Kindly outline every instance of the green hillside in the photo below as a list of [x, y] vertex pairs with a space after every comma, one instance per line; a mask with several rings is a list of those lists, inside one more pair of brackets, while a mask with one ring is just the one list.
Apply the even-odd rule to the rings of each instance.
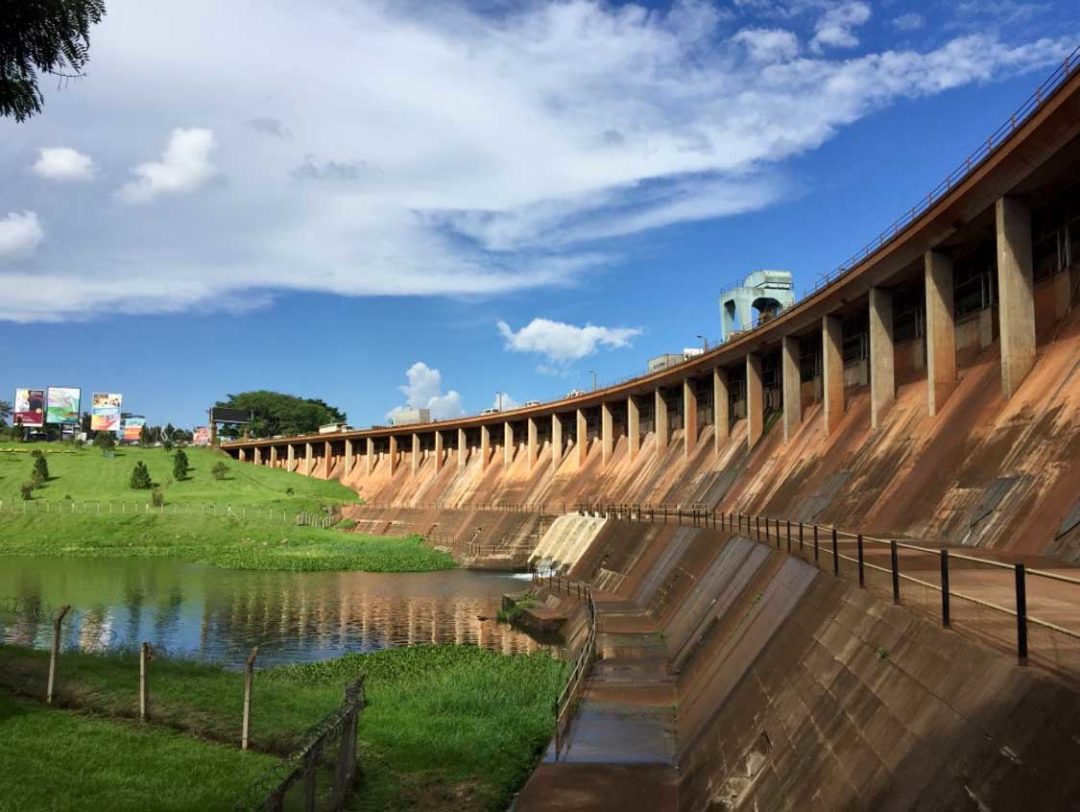
[[[112, 501], [145, 504], [150, 501], [150, 491], [132, 490], [129, 485], [132, 470], [139, 460], [147, 465], [154, 483], [164, 494], [166, 503], [216, 503], [236, 505], [256, 505], [274, 509], [310, 510], [326, 505], [354, 502], [358, 499], [353, 491], [337, 482], [301, 476], [280, 470], [238, 463], [219, 451], [203, 448], [185, 448], [191, 467], [189, 478], [181, 483], [173, 479], [173, 455], [160, 448], [121, 447], [110, 456], [91, 446], [79, 448], [66, 444], [8, 444], [0, 444], [0, 499], [6, 503], [20, 499], [20, 485], [30, 480], [33, 467], [32, 450], [42, 451], [48, 463], [50, 480], [34, 492], [34, 500]], [[217, 462], [228, 466], [228, 474], [224, 480], [216, 480], [210, 471]]]

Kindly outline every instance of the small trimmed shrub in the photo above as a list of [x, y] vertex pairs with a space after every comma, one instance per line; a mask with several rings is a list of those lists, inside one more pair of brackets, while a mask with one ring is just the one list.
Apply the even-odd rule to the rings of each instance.
[[36, 487], [35, 482], [25, 482], [20, 487], [20, 493], [22, 500], [29, 501], [33, 499], [33, 493]]
[[136, 463], [132, 472], [130, 480], [130, 488], [138, 490], [146, 490], [152, 488], [152, 481], [147, 467], [144, 462], [140, 461]]
[[151, 503], [153, 507], [162, 507], [164, 504], [164, 494], [160, 488], [153, 488], [151, 495]]
[[113, 450], [116, 446], [116, 438], [114, 432], [110, 431], [100, 431], [96, 436], [94, 440], [94, 445], [104, 451]]
[[223, 462], [219, 461], [211, 468], [211, 473], [215, 480], [225, 480], [229, 471], [229, 467]]
[[183, 449], [178, 449], [173, 458], [173, 475], [177, 481], [185, 481], [188, 477], [190, 466], [187, 456]]
[[48, 481], [50, 477], [48, 465], [47, 461], [43, 455], [40, 455], [35, 458], [34, 467], [34, 478], [42, 483]]

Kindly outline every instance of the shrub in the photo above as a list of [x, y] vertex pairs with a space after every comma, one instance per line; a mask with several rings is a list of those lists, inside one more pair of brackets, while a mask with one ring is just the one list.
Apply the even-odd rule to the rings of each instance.
[[153, 488], [151, 495], [151, 503], [153, 507], [162, 507], [164, 504], [164, 494], [160, 488]]
[[147, 467], [144, 462], [140, 461], [136, 463], [132, 472], [130, 480], [130, 488], [140, 490], [150, 489], [152, 486], [152, 481]]
[[173, 461], [173, 474], [177, 481], [183, 481], [187, 479], [190, 468], [188, 459], [183, 449], [179, 449], [174, 456]]
[[211, 469], [212, 476], [217, 480], [225, 480], [229, 471], [228, 466], [223, 462], [219, 461]]
[[49, 470], [47, 461], [44, 456], [39, 454], [35, 459], [33, 473], [34, 479], [42, 483], [49, 480]]
[[95, 436], [94, 445], [104, 451], [113, 450], [116, 445], [116, 438], [114, 433], [110, 431], [101, 431]]
[[44, 456], [41, 450], [36, 448], [31, 451], [31, 458], [41, 458]]
[[34, 482], [25, 482], [20, 487], [20, 492], [21, 498], [25, 501], [33, 500], [33, 495], [36, 485]]
[[169, 439], [165, 439], [162, 444], [165, 451], [167, 452], [171, 452], [173, 448], [173, 442]]

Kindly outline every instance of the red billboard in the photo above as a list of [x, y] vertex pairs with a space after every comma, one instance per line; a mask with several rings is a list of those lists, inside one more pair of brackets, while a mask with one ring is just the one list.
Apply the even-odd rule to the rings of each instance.
[[13, 413], [13, 419], [16, 424], [20, 423], [25, 427], [40, 427], [44, 425], [45, 407], [45, 389], [25, 389], [16, 389]]

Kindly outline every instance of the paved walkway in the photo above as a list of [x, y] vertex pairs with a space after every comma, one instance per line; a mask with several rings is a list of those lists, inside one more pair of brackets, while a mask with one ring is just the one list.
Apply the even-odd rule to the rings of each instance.
[[675, 810], [677, 783], [675, 735], [676, 678], [668, 670], [669, 655], [663, 638], [649, 613], [613, 595], [594, 592], [598, 622], [597, 658], [556, 762], [552, 743], [542, 765], [534, 772], [514, 807], [522, 812], [562, 809], [625, 809]]

